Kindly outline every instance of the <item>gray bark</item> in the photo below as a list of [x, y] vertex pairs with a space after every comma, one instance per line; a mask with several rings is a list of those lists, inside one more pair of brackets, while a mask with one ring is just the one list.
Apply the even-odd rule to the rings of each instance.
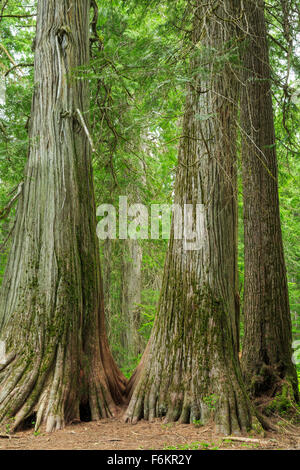
[[6, 342], [7, 362], [0, 367], [0, 422], [13, 418], [13, 429], [17, 428], [26, 417], [36, 412], [36, 427], [45, 422], [47, 431], [62, 428], [66, 422], [79, 417], [79, 405], [84, 402], [89, 404], [92, 419], [108, 416], [114, 412], [115, 404], [122, 402], [121, 393], [124, 382], [109, 353], [105, 331], [102, 284], [100, 270], [90, 149], [88, 137], [78, 117], [78, 108], [88, 125], [89, 92], [86, 80], [76, 78], [73, 73], [75, 68], [87, 64], [89, 59], [89, 2], [62, 0], [39, 0], [38, 5], [35, 58], [35, 88], [32, 107], [32, 120], [30, 128], [30, 147], [23, 192], [18, 204], [16, 225], [0, 296], [0, 339]]

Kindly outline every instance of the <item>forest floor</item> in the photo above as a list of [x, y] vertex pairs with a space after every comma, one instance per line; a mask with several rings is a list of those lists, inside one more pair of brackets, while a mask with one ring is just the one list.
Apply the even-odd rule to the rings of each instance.
[[164, 424], [160, 419], [150, 423], [145, 421], [141, 421], [135, 425], [126, 424], [120, 419], [107, 419], [96, 422], [83, 422], [71, 424], [63, 430], [48, 434], [42, 430], [35, 433], [32, 429], [15, 433], [9, 438], [3, 435], [0, 439], [0, 450], [7, 450], [133, 450], [223, 450], [227, 449], [236, 450], [288, 450], [300, 449], [300, 428], [288, 426], [284, 421], [280, 422], [280, 432], [266, 432], [264, 437], [257, 435], [248, 435], [239, 440], [235, 437], [225, 437], [215, 433], [213, 425], [196, 428], [193, 424], [188, 425], [173, 423]]

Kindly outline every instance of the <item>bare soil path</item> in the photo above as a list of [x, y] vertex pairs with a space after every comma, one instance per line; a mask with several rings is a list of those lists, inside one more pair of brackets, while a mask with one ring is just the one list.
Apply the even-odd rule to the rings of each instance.
[[197, 428], [193, 425], [173, 424], [165, 424], [160, 419], [152, 423], [142, 421], [135, 425], [126, 424], [120, 419], [109, 419], [96, 422], [86, 422], [74, 423], [68, 426], [63, 430], [48, 434], [42, 430], [36, 433], [31, 429], [14, 434], [11, 438], [0, 437], [0, 450], [138, 450], [151, 450], [174, 449], [184, 450], [227, 449], [248, 450], [269, 449], [276, 450], [281, 449], [300, 450], [300, 427], [286, 428], [283, 423], [281, 432], [267, 432], [264, 437], [257, 435], [245, 435], [242, 441], [238, 441], [235, 436], [231, 439], [215, 433], [213, 425]]

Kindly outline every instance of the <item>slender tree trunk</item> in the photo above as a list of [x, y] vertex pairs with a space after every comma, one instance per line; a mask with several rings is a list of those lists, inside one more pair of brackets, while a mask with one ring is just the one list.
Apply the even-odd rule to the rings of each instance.
[[112, 284], [112, 252], [113, 248], [112, 245], [112, 241], [108, 238], [102, 243], [103, 253], [103, 281], [104, 299], [105, 309], [106, 327], [108, 338], [110, 337], [111, 324], [112, 308], [112, 298], [111, 294]]
[[[123, 242], [122, 288], [122, 316], [123, 324], [127, 326], [123, 336], [123, 346], [127, 353], [127, 358], [131, 361], [144, 351], [145, 344], [139, 330], [141, 326], [141, 317], [140, 308], [142, 292], [142, 261], [143, 255], [141, 243], [138, 239], [128, 239]], [[137, 188], [130, 183], [127, 189], [129, 204], [143, 203], [143, 188], [145, 188], [147, 183], [146, 180], [145, 167], [139, 160], [140, 180], [141, 187]], [[141, 135], [141, 152], [146, 155], [147, 149], [144, 142], [147, 141], [147, 135]]]
[[89, 142], [79, 113], [88, 124], [89, 91], [86, 80], [78, 79], [72, 74], [74, 68], [88, 64], [89, 55], [89, 2], [78, 0], [39, 0], [38, 5], [35, 62], [35, 90], [33, 99], [29, 157], [27, 165], [23, 193], [18, 205], [15, 231], [0, 298], [0, 339], [6, 343], [6, 362], [0, 366], [0, 422], [12, 417], [14, 430], [32, 413], [36, 412], [36, 429], [44, 422], [48, 431], [63, 427], [64, 423], [79, 417], [79, 406], [84, 402], [90, 409], [92, 420], [108, 416], [114, 412], [115, 404], [121, 403], [124, 382], [109, 352], [105, 331], [102, 284], [100, 273], [98, 241], [96, 235], [96, 218]]
[[123, 262], [123, 275], [122, 298], [122, 314], [123, 320], [127, 327], [124, 336], [124, 347], [127, 351], [129, 357], [136, 357], [143, 351], [144, 347], [138, 331], [141, 325], [140, 312], [142, 277], [142, 249], [138, 240], [130, 239], [124, 241]]
[[283, 380], [292, 384], [291, 394], [298, 395], [296, 370], [292, 362], [292, 342], [290, 313], [286, 272], [283, 249], [280, 219], [278, 191], [276, 150], [270, 79], [270, 70], [264, 10], [264, 2], [260, 0], [246, 0], [245, 4], [244, 30], [248, 29], [245, 43], [242, 49], [242, 57], [243, 69], [241, 102], [242, 152], [244, 207], [245, 260], [244, 313], [245, 328], [242, 357], [242, 365], [244, 376], [254, 395], [274, 393]]
[[236, 2], [227, 0], [216, 9], [214, 2], [196, 2], [193, 38], [196, 53], [191, 63], [192, 79], [188, 90], [180, 149], [175, 191], [175, 204], [205, 204], [205, 218], [202, 249], [186, 251], [183, 240], [177, 240], [171, 235], [165, 266], [160, 302], [151, 337], [139, 367], [130, 382], [127, 391], [132, 398], [124, 418], [133, 423], [141, 418], [150, 419], [165, 415], [167, 421], [193, 422], [194, 418], [206, 422], [213, 416], [219, 430], [226, 433], [238, 433], [251, 427], [252, 410], [243, 387], [237, 352], [238, 348], [236, 288], [237, 284], [237, 253], [236, 146], [237, 85], [228, 60], [231, 51], [235, 54], [235, 29], [233, 21], [222, 21], [222, 18], [237, 18], [239, 14], [235, 8]]

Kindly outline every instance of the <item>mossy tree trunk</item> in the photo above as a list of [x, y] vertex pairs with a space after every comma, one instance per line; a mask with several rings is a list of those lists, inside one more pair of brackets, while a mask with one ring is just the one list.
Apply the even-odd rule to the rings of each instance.
[[271, 89], [271, 79], [266, 28], [264, 14], [264, 0], [247, 0], [244, 4], [244, 29], [247, 33], [242, 50], [242, 63], [243, 67], [241, 101], [242, 153], [244, 209], [245, 265], [244, 310], [244, 336], [242, 356], [242, 367], [245, 378], [254, 396], [275, 393], [284, 378], [291, 383], [291, 395], [298, 396], [296, 371], [292, 361], [292, 336], [286, 271], [283, 250], [279, 206], [276, 151]]
[[109, 341], [110, 341], [111, 326], [112, 314], [113, 310], [112, 299], [112, 272], [113, 268], [112, 264], [113, 260], [112, 259], [113, 251], [112, 240], [108, 238], [103, 241], [102, 245], [103, 261], [103, 283], [104, 299], [105, 309], [106, 329]]
[[47, 431], [62, 428], [65, 423], [79, 417], [80, 403], [89, 404], [92, 419], [110, 416], [114, 411], [116, 404], [121, 403], [124, 382], [109, 352], [105, 331], [102, 284], [100, 270], [92, 173], [89, 143], [80, 115], [88, 123], [89, 94], [87, 80], [75, 78], [73, 71], [76, 67], [86, 65], [89, 59], [89, 2], [78, 0], [38, 0], [35, 60], [35, 86], [30, 133], [30, 148], [23, 191], [18, 207], [11, 252], [7, 265], [0, 296], [0, 339], [6, 343], [6, 362], [0, 366], [0, 422], [12, 420], [12, 429], [16, 429], [29, 415], [36, 412], [36, 428], [45, 422]]
[[140, 365], [131, 380], [127, 390], [131, 400], [124, 418], [129, 422], [163, 416], [169, 421], [192, 422], [196, 419], [205, 423], [213, 416], [219, 431], [226, 433], [239, 433], [251, 427], [251, 407], [243, 386], [238, 360], [238, 311], [236, 299], [237, 277], [237, 245], [236, 126], [238, 88], [228, 56], [236, 54], [234, 21], [223, 21], [222, 18], [233, 19], [239, 17], [236, 2], [223, 1], [216, 9], [214, 2], [195, 2], [193, 40], [196, 52], [191, 61], [192, 78], [188, 88], [175, 189], [175, 204], [204, 204], [205, 221], [202, 236], [203, 248], [194, 251], [185, 249], [184, 241], [175, 239], [172, 232], [165, 265], [160, 302], [152, 333]]

